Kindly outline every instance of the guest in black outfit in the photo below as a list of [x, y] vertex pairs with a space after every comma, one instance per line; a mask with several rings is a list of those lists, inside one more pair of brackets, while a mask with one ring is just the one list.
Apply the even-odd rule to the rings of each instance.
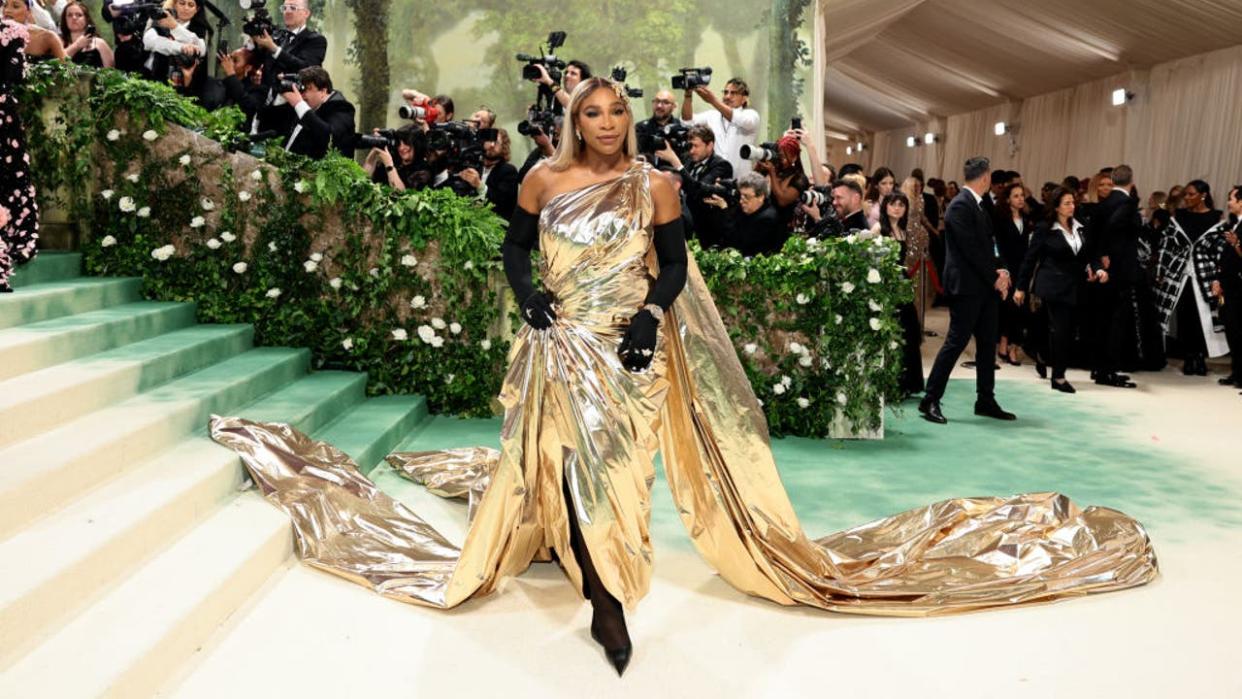
[[78, 0], [72, 0], [63, 7], [59, 25], [60, 35], [67, 56], [76, 64], [97, 68], [114, 68], [114, 58], [112, 50], [106, 41], [97, 35], [97, 30], [90, 17], [88, 8]]
[[992, 220], [980, 203], [988, 193], [990, 181], [990, 164], [987, 158], [975, 157], [966, 161], [964, 168], [965, 187], [946, 209], [946, 258], [944, 284], [950, 299], [950, 324], [946, 340], [935, 360], [919, 410], [925, 419], [940, 424], [947, 423], [940, 405], [951, 371], [973, 334], [976, 346], [977, 397], [974, 409], [975, 414], [1002, 420], [1014, 420], [1017, 416], [1002, 409], [994, 398], [994, 365], [992, 359], [996, 343], [998, 303], [1007, 296], [1010, 286], [1010, 274], [997, 254], [992, 231]]
[[431, 178], [430, 170], [423, 157], [426, 150], [424, 132], [414, 124], [408, 124], [395, 131], [397, 143], [395, 148], [373, 148], [366, 157], [362, 169], [372, 176], [372, 181], [381, 184], [387, 184], [396, 190], [419, 189], [429, 186]]
[[[913, 300], [898, 306], [897, 311], [898, 320], [902, 328], [904, 341], [902, 370], [899, 380], [899, 386], [903, 393], [911, 395], [923, 392], [925, 385], [922, 369], [921, 346], [923, 332]], [[909, 203], [907, 196], [901, 192], [892, 192], [881, 201], [881, 218], [879, 222], [880, 235], [899, 241], [900, 251], [899, 259], [904, 260], [908, 258], [909, 242], [907, 234]]]
[[1055, 204], [1046, 220], [1036, 230], [1022, 262], [1013, 299], [1015, 306], [1025, 303], [1027, 289], [1039, 299], [1048, 320], [1049, 360], [1052, 366], [1051, 388], [1068, 394], [1076, 391], [1064, 377], [1071, 353], [1075, 324], [1075, 310], [1083, 282], [1095, 276], [1090, 274], [1090, 256], [1085, 243], [1083, 225], [1073, 218], [1075, 207], [1075, 195], [1063, 186], [1055, 190], [1050, 199]]
[[0, 162], [5, 164], [0, 170], [0, 293], [12, 292], [9, 278], [15, 268], [28, 262], [35, 257], [38, 251], [39, 211], [34, 184], [31, 177], [30, 156], [26, 149], [25, 129], [15, 96], [25, 79], [25, 42], [18, 30], [19, 22], [6, 17], [0, 17], [0, 33], [5, 37], [0, 42]]
[[326, 55], [327, 38], [306, 26], [311, 14], [308, 0], [285, 0], [280, 7], [285, 28], [277, 31], [274, 36], [266, 33], [250, 37], [253, 47], [262, 57], [262, 80], [271, 89], [268, 96], [267, 107], [260, 115], [258, 130], [267, 131], [273, 130], [287, 135], [292, 133], [297, 118], [290, 106], [281, 101], [275, 90], [281, 74], [296, 73], [306, 68], [322, 66]]
[[496, 213], [507, 221], [511, 219], [516, 206], [519, 183], [517, 168], [509, 162], [511, 155], [511, 142], [508, 132], [504, 129], [497, 129], [497, 140], [485, 142], [482, 179], [486, 186], [486, 199], [491, 202]]
[[[1018, 270], [1021, 266], [1034, 228], [1027, 204], [1027, 195], [1024, 185], [1014, 182], [1005, 189], [996, 206], [996, 213], [993, 223], [998, 250], [1007, 270]], [[1022, 306], [1002, 303], [999, 312], [999, 336], [998, 357], [1012, 365], [1019, 366], [1019, 346], [1025, 341], [1026, 312]]]
[[1219, 380], [1221, 384], [1242, 387], [1242, 240], [1242, 185], [1232, 188], [1228, 201], [1231, 228], [1225, 235], [1227, 246], [1220, 259], [1217, 278], [1211, 287], [1219, 301], [1231, 357], [1231, 374]]
[[1095, 294], [1091, 341], [1093, 350], [1092, 377], [1097, 384], [1115, 387], [1133, 388], [1137, 385], [1128, 376], [1118, 373], [1135, 318], [1134, 286], [1138, 279], [1138, 243], [1142, 226], [1138, 199], [1129, 193], [1133, 175], [1130, 166], [1120, 165], [1106, 175], [1113, 185], [1111, 191], [1098, 202], [1086, 227], [1086, 239], [1100, 284]]
[[[1183, 374], [1207, 376], [1207, 344], [1202, 329], [1203, 325], [1193, 294], [1197, 293], [1192, 280], [1180, 296], [1176, 307], [1178, 336], [1184, 359]], [[1184, 187], [1182, 196], [1185, 207], [1177, 210], [1173, 215], [1193, 245], [1207, 231], [1221, 222], [1224, 213], [1215, 209], [1210, 186], [1204, 180], [1193, 180]]]
[[284, 145], [288, 151], [317, 159], [322, 158], [331, 150], [335, 150], [345, 157], [352, 157], [355, 132], [355, 107], [345, 99], [344, 95], [334, 90], [330, 76], [322, 67], [310, 67], [299, 71], [298, 76], [306, 91], [301, 91], [295, 85], [293, 90], [282, 94], [285, 101], [293, 107], [297, 120], [292, 133]]

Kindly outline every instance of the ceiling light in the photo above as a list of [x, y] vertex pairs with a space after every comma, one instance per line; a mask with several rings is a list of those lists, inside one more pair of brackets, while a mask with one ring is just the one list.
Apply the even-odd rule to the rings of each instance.
[[994, 130], [995, 135], [1000, 136], [1005, 135], [1008, 129], [1008, 125], [1003, 121], [995, 123]]
[[923, 138], [923, 142], [927, 145], [933, 145], [936, 141], [936, 135], [932, 132], [927, 132]]
[[1134, 94], [1129, 92], [1123, 88], [1118, 88], [1112, 92], [1112, 105], [1116, 107], [1124, 106], [1129, 101], [1134, 98]]
[[846, 154], [849, 155], [853, 155], [853, 150], [854, 150], [852, 146], [846, 148]]
[[915, 136], [909, 136], [906, 140], [907, 147], [914, 148], [917, 144], [917, 140]]

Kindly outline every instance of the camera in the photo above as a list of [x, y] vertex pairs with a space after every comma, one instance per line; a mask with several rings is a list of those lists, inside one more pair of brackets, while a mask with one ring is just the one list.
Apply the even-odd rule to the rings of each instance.
[[264, 7], [260, 6], [243, 22], [243, 33], [249, 36], [260, 36], [264, 34], [273, 35], [275, 31], [275, 26], [268, 10]]
[[521, 135], [532, 137], [540, 133], [547, 134], [550, 138], [556, 127], [556, 115], [550, 110], [543, 110], [532, 108], [528, 110], [527, 119], [518, 123], [517, 130]]
[[700, 68], [681, 68], [678, 75], [672, 77], [672, 87], [676, 90], [690, 90], [709, 85], [711, 80], [712, 70], [709, 66]]
[[774, 161], [778, 161], [779, 157], [778, 144], [769, 142], [761, 144], [758, 146], [743, 145], [739, 150], [739, 154], [741, 158], [755, 162]]
[[714, 195], [719, 196], [723, 199], [731, 206], [738, 204], [739, 200], [739, 192], [737, 186], [736, 180], [730, 179], [721, 179], [713, 183], [699, 183], [698, 190], [702, 198], [706, 198]]
[[[810, 206], [818, 206], [822, 212], [826, 208], [832, 208], [830, 205], [832, 198], [826, 187], [812, 187], [803, 192], [800, 197], [801, 203]], [[833, 209], [833, 215], [835, 215], [835, 209]]]
[[122, 15], [113, 20], [114, 33], [118, 35], [141, 35], [145, 30], [148, 22], [153, 22], [163, 18], [173, 16], [171, 10], [166, 10], [160, 3], [136, 3], [120, 7], [125, 11]]
[[793, 117], [791, 120], [791, 129], [796, 130], [802, 129], [802, 117]]
[[467, 168], [472, 168], [479, 172], [483, 171], [483, 143], [498, 139], [498, 131], [494, 129], [475, 129], [469, 122], [456, 121], [432, 125], [427, 134], [427, 148], [431, 151], [438, 151], [444, 153], [444, 161], [449, 172], [456, 173]]
[[428, 109], [422, 107], [418, 107], [407, 105], [401, 105], [398, 109], [398, 114], [400, 118], [407, 120], [427, 120]]
[[373, 148], [396, 148], [399, 141], [400, 140], [395, 129], [381, 129], [375, 134], [358, 134], [355, 138], [355, 149], [360, 150], [367, 150]]
[[614, 82], [622, 84], [626, 94], [630, 99], [643, 97], [643, 90], [640, 88], [632, 88], [625, 84], [628, 72], [624, 67], [619, 66], [612, 68], [611, 78]]
[[546, 44], [546, 51], [537, 56], [530, 54], [520, 53], [516, 54], [516, 60], [525, 62], [522, 72], [522, 79], [527, 80], [533, 80], [541, 77], [537, 66], [542, 64], [555, 84], [562, 78], [562, 72], [566, 67], [566, 62], [556, 57], [552, 52], [564, 44], [567, 34], [563, 31], [554, 31], [549, 34]]
[[646, 153], [653, 153], [663, 149], [666, 144], [672, 147], [674, 152], [681, 154], [688, 150], [688, 141], [689, 127], [677, 122], [673, 122], [662, 127], [655, 125], [648, 121], [638, 123], [636, 130], [639, 152]]
[[277, 74], [278, 87], [277, 88], [277, 94], [281, 94], [294, 91], [295, 89], [299, 92], [305, 91], [305, 87], [296, 73]]

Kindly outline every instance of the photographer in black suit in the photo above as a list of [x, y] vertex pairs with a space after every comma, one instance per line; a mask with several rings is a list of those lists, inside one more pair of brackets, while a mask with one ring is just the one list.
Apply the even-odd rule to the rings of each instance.
[[1095, 208], [1086, 228], [1086, 241], [1094, 260], [1093, 267], [1099, 283], [1095, 308], [1094, 337], [1092, 341], [1092, 378], [1097, 384], [1115, 387], [1133, 388], [1137, 385], [1126, 375], [1118, 373], [1120, 360], [1125, 350], [1128, 328], [1134, 323], [1133, 298], [1134, 285], [1138, 278], [1138, 241], [1142, 226], [1137, 199], [1128, 192], [1133, 180], [1132, 169], [1125, 164], [1112, 169], [1113, 189]]
[[355, 135], [355, 108], [340, 92], [334, 91], [330, 76], [322, 67], [308, 67], [298, 73], [299, 85], [292, 81], [279, 87], [282, 97], [292, 108], [296, 117], [295, 125], [285, 144], [286, 150], [315, 159], [323, 158], [331, 148], [346, 157], [352, 157]]
[[982, 199], [988, 195], [991, 182], [990, 163], [986, 157], [968, 159], [964, 167], [965, 186], [946, 209], [946, 258], [944, 280], [946, 291], [950, 298], [950, 325], [945, 342], [935, 360], [919, 410], [926, 420], [939, 424], [947, 423], [939, 405], [952, 370], [973, 334], [976, 345], [977, 395], [974, 414], [1003, 420], [1015, 420], [1016, 416], [1001, 409], [994, 397], [994, 356], [997, 337], [999, 304], [1008, 294], [1011, 276], [999, 258], [992, 231], [992, 216], [983, 208]]
[[512, 217], [517, 204], [517, 195], [519, 183], [517, 168], [509, 162], [511, 155], [511, 143], [508, 133], [505, 129], [496, 129], [497, 140], [484, 142], [482, 182], [486, 187], [486, 198], [493, 205], [495, 212], [507, 221]]
[[282, 133], [292, 133], [296, 119], [291, 109], [281, 100], [276, 88], [281, 74], [292, 74], [308, 67], [321, 66], [326, 58], [327, 41], [324, 36], [307, 27], [310, 15], [309, 0], [285, 0], [280, 7], [285, 28], [274, 32], [265, 31], [249, 36], [255, 50], [261, 54], [262, 76], [263, 83], [269, 87], [268, 106], [260, 115], [260, 123], [256, 130], [272, 130]]
[[[655, 153], [661, 161], [671, 164], [673, 170], [680, 173], [687, 204], [693, 220], [701, 222], [714, 218], [708, 210], [709, 205], [704, 201], [710, 192], [704, 193], [702, 189], [705, 185], [711, 186], [720, 184], [722, 180], [732, 180], [733, 170], [731, 163], [715, 153], [715, 136], [711, 129], [704, 126], [690, 127], [687, 137], [689, 164], [685, 166], [667, 139], [663, 149]], [[720, 230], [714, 226], [702, 226], [695, 231], [703, 248], [719, 247], [725, 243]]]

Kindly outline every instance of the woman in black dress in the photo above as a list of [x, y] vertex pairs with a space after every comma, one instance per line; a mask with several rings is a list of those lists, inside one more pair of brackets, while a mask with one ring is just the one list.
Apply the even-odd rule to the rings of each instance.
[[[920, 345], [923, 335], [917, 312], [913, 300], [899, 305], [897, 311], [898, 319], [903, 331], [904, 346], [902, 370], [899, 380], [899, 385], [903, 393], [910, 395], [923, 393], [925, 386]], [[882, 201], [880, 209], [882, 214], [879, 223], [880, 234], [898, 241], [900, 246], [899, 259], [903, 261], [907, 259], [909, 244], [907, 232], [909, 207], [909, 200], [904, 193], [897, 191], [886, 195]]]
[[99, 37], [95, 26], [90, 17], [88, 7], [78, 0], [72, 0], [63, 9], [59, 24], [60, 38], [65, 48], [66, 55], [76, 64], [99, 68], [114, 68], [114, 56], [111, 48], [105, 40]]
[[0, 292], [11, 292], [9, 278], [14, 268], [32, 259], [36, 254], [38, 211], [33, 184], [30, 179], [30, 159], [25, 150], [23, 129], [15, 93], [23, 79], [25, 58], [24, 49], [29, 34], [26, 25], [7, 19], [0, 19]]
[[[1185, 375], [1207, 376], [1206, 359], [1208, 352], [1198, 308], [1193, 295], [1194, 287], [1193, 282], [1189, 286], [1190, 293], [1181, 293], [1176, 307], [1177, 337], [1184, 358], [1183, 371]], [[1175, 221], [1185, 233], [1192, 245], [1207, 231], [1221, 222], [1224, 216], [1222, 211], [1215, 209], [1210, 185], [1202, 180], [1193, 180], [1183, 188], [1183, 200], [1185, 207], [1177, 210], [1174, 214]]]
[[[1012, 184], [1006, 188], [996, 207], [994, 226], [996, 242], [1001, 258], [1010, 271], [1019, 269], [1024, 259], [1034, 227], [1027, 203], [1027, 191], [1022, 184]], [[1014, 366], [1019, 366], [1019, 347], [1024, 341], [1027, 319], [1026, 309], [1020, 305], [1002, 304], [999, 317], [998, 357]]]

